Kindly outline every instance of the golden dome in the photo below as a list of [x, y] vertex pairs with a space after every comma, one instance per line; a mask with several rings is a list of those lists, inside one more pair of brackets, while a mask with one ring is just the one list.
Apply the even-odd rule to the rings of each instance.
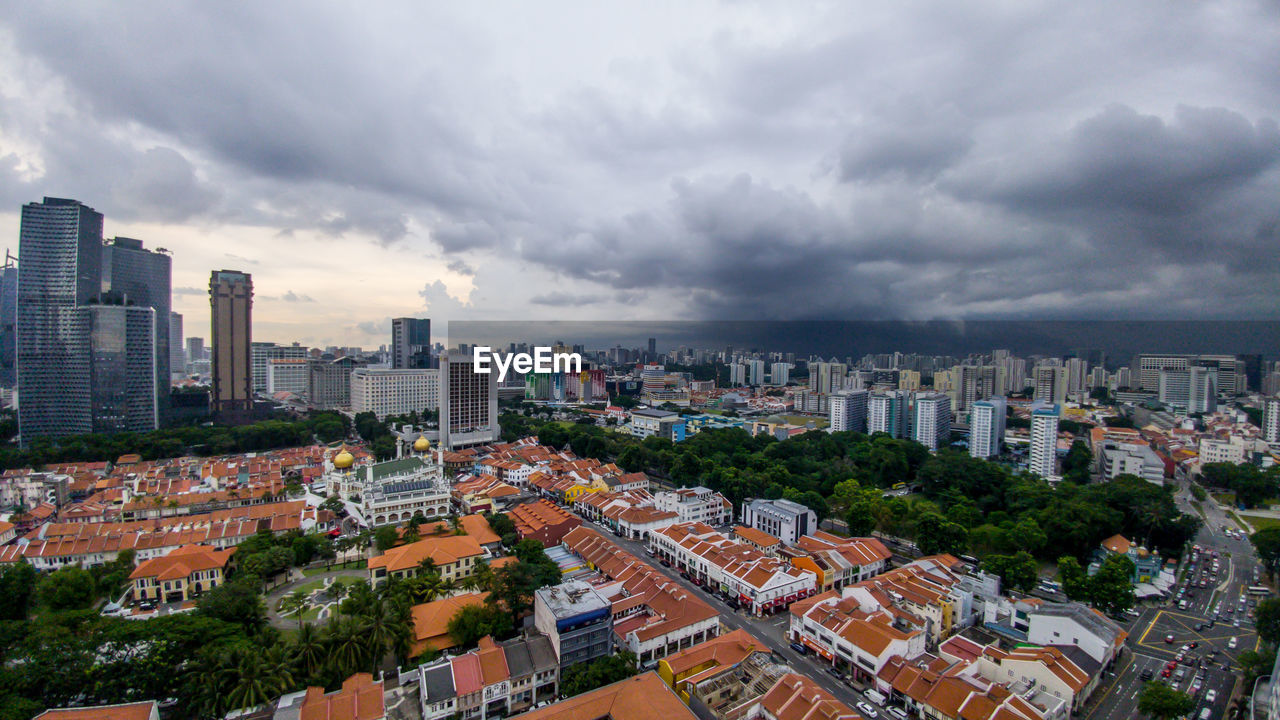
[[355, 458], [349, 451], [344, 448], [333, 458], [333, 464], [336, 469], [348, 469], [354, 464]]
[[427, 452], [430, 448], [430, 442], [424, 435], [420, 435], [415, 441], [413, 445], [413, 450], [416, 452]]

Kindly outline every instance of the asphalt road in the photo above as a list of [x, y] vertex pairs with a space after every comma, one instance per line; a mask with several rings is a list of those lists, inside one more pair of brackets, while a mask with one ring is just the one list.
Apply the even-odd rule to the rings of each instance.
[[[1156, 680], [1185, 643], [1199, 643], [1188, 653], [1196, 655], [1197, 665], [1182, 665], [1185, 677], [1178, 679], [1174, 671], [1166, 681], [1178, 690], [1192, 694], [1198, 703], [1190, 716], [1197, 718], [1204, 707], [1212, 708], [1211, 718], [1224, 718], [1235, 692], [1249, 692], [1251, 688], [1238, 688], [1240, 669], [1236, 661], [1242, 652], [1256, 649], [1258, 642], [1248, 611], [1258, 600], [1247, 595], [1247, 587], [1255, 584], [1254, 572], [1261, 569], [1250, 543], [1230, 517], [1211, 503], [1201, 503], [1205, 523], [1196, 540], [1203, 551], [1179, 588], [1189, 584], [1186, 609], [1180, 609], [1176, 600], [1144, 608], [1140, 616], [1127, 623], [1129, 652], [1117, 667], [1116, 677], [1104, 680], [1085, 713], [1085, 720], [1125, 720], [1137, 716], [1137, 698], [1144, 684], [1141, 675], [1147, 669]], [[1196, 514], [1186, 482], [1179, 481], [1175, 499], [1181, 511]], [[1193, 677], [1200, 664], [1204, 664], [1204, 679], [1199, 687], [1193, 689]], [[1212, 570], [1214, 551], [1218, 553], [1219, 570], [1215, 575]], [[1212, 703], [1206, 700], [1210, 689], [1217, 695]], [[1210, 651], [1217, 651], [1212, 661], [1203, 657]], [[1240, 605], [1240, 597], [1247, 598], [1243, 611]], [[1236, 648], [1230, 648], [1231, 637], [1236, 639]], [[1214, 627], [1204, 627], [1212, 619]], [[1165, 642], [1170, 635], [1174, 642]], [[1232, 529], [1234, 537], [1225, 532]]]

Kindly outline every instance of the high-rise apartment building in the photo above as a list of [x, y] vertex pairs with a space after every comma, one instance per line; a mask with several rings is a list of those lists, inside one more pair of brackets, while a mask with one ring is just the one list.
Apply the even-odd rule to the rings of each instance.
[[393, 369], [426, 369], [432, 367], [431, 346], [431, 334], [430, 319], [404, 317], [392, 319], [392, 333], [391, 360]]
[[954, 409], [961, 411], [969, 409], [973, 403], [984, 397], [990, 397], [996, 393], [996, 368], [992, 366], [961, 366], [952, 372], [957, 381], [957, 403]]
[[1280, 443], [1280, 397], [1268, 397], [1263, 400], [1263, 411], [1262, 436], [1263, 440], [1269, 443]]
[[149, 307], [153, 309], [154, 360], [156, 405], [161, 422], [166, 417], [169, 402], [170, 368], [171, 256], [165, 249], [146, 250], [141, 241], [132, 238], [116, 237], [103, 245], [102, 288], [123, 299], [126, 304], [138, 307]]
[[1001, 395], [974, 402], [970, 412], [970, 436], [969, 451], [971, 456], [977, 458], [992, 458], [1000, 454], [1006, 428], [1007, 402]]
[[20, 270], [16, 292], [15, 339], [16, 372], [20, 440], [24, 446], [36, 437], [56, 437], [92, 431], [88, 318], [82, 308], [102, 293], [102, 243], [103, 215], [75, 200], [46, 197], [43, 202], [26, 204], [22, 207], [19, 243]]
[[275, 358], [267, 361], [267, 393], [272, 395], [283, 392], [292, 393], [300, 397], [306, 397], [309, 393], [310, 371], [311, 360], [304, 358]]
[[1067, 385], [1066, 368], [1056, 365], [1037, 365], [1033, 371], [1033, 401], [1054, 404], [1061, 404], [1066, 401]]
[[921, 373], [916, 370], [904, 369], [899, 371], [898, 385], [898, 389], [909, 392], [919, 390], [922, 385]]
[[1216, 391], [1225, 393], [1229, 396], [1244, 394], [1248, 386], [1246, 365], [1245, 361], [1234, 356], [1228, 355], [1199, 355], [1194, 362], [1195, 366], [1216, 370]]
[[947, 395], [940, 393], [926, 393], [915, 396], [915, 406], [914, 439], [934, 451], [946, 446], [950, 443], [951, 417], [951, 409], [950, 400]]
[[1088, 379], [1089, 364], [1086, 359], [1077, 357], [1067, 359], [1065, 364], [1066, 382], [1066, 393], [1082, 393], [1087, 389]]
[[253, 386], [251, 345], [253, 284], [250, 274], [229, 270], [221, 270], [212, 272], [210, 284], [211, 320], [211, 366], [212, 382], [211, 405], [214, 413], [247, 413], [253, 410]]
[[1047, 479], [1057, 479], [1057, 439], [1060, 416], [1060, 406], [1056, 404], [1040, 404], [1033, 407], [1030, 434], [1029, 470]]
[[472, 354], [456, 352], [445, 352], [440, 361], [440, 431], [441, 443], [446, 450], [498, 441], [501, 435], [497, 419], [497, 373], [477, 373]]
[[[176, 378], [180, 378], [185, 374], [186, 362], [184, 350], [183, 323], [183, 316], [175, 312], [170, 312], [169, 321], [169, 369], [170, 377], [169, 382]], [[169, 384], [166, 384], [166, 391]]]
[[389, 416], [400, 416], [415, 412], [434, 411], [439, 407], [439, 369], [389, 369], [357, 368], [351, 372], [351, 409], [353, 413], [372, 412], [381, 420]]
[[860, 390], [844, 391], [831, 396], [829, 400], [829, 418], [831, 430], [836, 432], [849, 431], [867, 433], [868, 401], [869, 394], [867, 390]]
[[908, 438], [908, 401], [909, 395], [906, 391], [900, 390], [873, 394], [868, 397], [868, 433], [884, 432], [895, 438]]
[[765, 379], [766, 365], [763, 360], [755, 359], [747, 361], [747, 365], [749, 376], [749, 380], [748, 384], [752, 386], [761, 386], [765, 384]]
[[268, 392], [268, 364], [271, 360], [288, 359], [306, 359], [308, 354], [308, 348], [296, 343], [286, 346], [270, 342], [252, 342], [250, 351], [251, 355], [252, 389], [254, 393]]
[[1216, 408], [1217, 380], [1217, 369], [1198, 366], [1192, 366], [1185, 369], [1165, 369], [1160, 371], [1158, 387], [1158, 398], [1160, 402], [1169, 406], [1176, 412], [1188, 414], [1214, 412]]
[[770, 384], [777, 386], [785, 386], [789, 381], [789, 374], [791, 367], [790, 363], [782, 362], [775, 362], [771, 364], [770, 377]]

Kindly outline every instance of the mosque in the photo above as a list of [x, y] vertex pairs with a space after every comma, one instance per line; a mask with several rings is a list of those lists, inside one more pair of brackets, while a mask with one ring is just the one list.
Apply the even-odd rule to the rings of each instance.
[[448, 480], [444, 472], [442, 454], [423, 431], [411, 438], [412, 430], [396, 430], [397, 444], [397, 458], [376, 463], [363, 453], [361, 460], [345, 445], [325, 461], [324, 479], [326, 490], [336, 493], [346, 502], [349, 514], [347, 524], [372, 527], [406, 522], [416, 514], [429, 521], [450, 514], [450, 490]]

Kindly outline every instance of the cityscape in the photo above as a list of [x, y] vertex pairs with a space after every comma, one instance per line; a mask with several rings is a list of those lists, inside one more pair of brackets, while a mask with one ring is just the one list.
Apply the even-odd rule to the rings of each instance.
[[0, 720], [1280, 720], [1280, 274], [1275, 270], [1280, 144], [1273, 83], [1280, 9], [1213, 1], [1183, 15], [1090, 3], [956, 9], [697, 3], [674, 7], [471, 6], [246, 6], [16, 8], [0, 27], [0, 187], [0, 232], [10, 232], [0, 276]]

